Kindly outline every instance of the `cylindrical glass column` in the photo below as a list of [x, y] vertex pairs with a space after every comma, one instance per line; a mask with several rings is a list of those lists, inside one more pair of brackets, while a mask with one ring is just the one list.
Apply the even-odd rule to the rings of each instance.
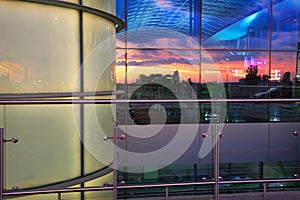
[[[112, 160], [112, 149], [103, 149], [106, 141], [98, 140], [97, 144], [101, 149], [96, 157], [91, 150], [99, 147], [85, 147], [100, 134], [111, 135], [114, 122], [112, 105], [96, 105], [74, 104], [72, 100], [92, 98], [113, 98], [114, 82], [114, 53], [115, 43], [114, 36], [116, 32], [123, 27], [123, 22], [113, 15], [115, 4], [112, 0], [92, 2], [91, 6], [83, 2], [80, 6], [78, 1], [52, 1], [0, 0], [0, 23], [1, 28], [0, 59], [0, 126], [4, 128], [6, 137], [17, 136], [20, 141], [15, 145], [5, 145], [5, 158], [4, 162], [5, 190], [10, 190], [13, 186], [17, 186], [21, 189], [44, 188], [58, 188], [76, 185], [96, 179], [109, 172], [109, 169], [101, 174], [101, 169], [106, 167], [106, 163], [101, 162], [98, 158], [103, 156], [107, 160]], [[106, 176], [103, 180], [96, 181], [98, 185], [112, 181], [111, 176]], [[6, 101], [31, 100], [31, 104], [27, 102], [10, 104]], [[49, 104], [46, 100], [66, 100], [66, 103], [53, 103]], [[81, 194], [75, 194], [75, 198], [79, 198]], [[109, 197], [112, 192], [104, 194]], [[89, 178], [82, 178], [92, 174]], [[4, 99], [6, 103], [1, 103]], [[105, 117], [101, 116], [105, 113]]]

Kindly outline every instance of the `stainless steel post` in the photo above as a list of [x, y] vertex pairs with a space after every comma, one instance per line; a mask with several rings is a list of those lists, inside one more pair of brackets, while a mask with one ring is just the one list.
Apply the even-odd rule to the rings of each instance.
[[0, 200], [3, 200], [3, 194], [2, 196], [3, 192], [4, 181], [3, 178], [3, 149], [4, 137], [3, 133], [4, 134], [3, 128], [0, 128]]
[[58, 192], [58, 200], [61, 200], [61, 194], [62, 193]]
[[117, 200], [117, 182], [118, 184], [117, 169], [118, 165], [117, 164], [117, 139], [118, 141], [117, 132], [117, 126], [113, 126], [113, 146], [114, 144], [113, 151], [113, 199], [116, 200]]
[[214, 123], [212, 127], [213, 127], [213, 136], [215, 141], [214, 152], [214, 163], [215, 181], [215, 191], [214, 196], [215, 194], [215, 200], [219, 200], [219, 176], [220, 178], [219, 173], [219, 136], [218, 127], [217, 123]]
[[267, 184], [265, 183], [263, 183], [263, 198], [266, 199], [267, 199]]
[[170, 199], [168, 197], [168, 187], [166, 187], [165, 190], [165, 200], [166, 200]]

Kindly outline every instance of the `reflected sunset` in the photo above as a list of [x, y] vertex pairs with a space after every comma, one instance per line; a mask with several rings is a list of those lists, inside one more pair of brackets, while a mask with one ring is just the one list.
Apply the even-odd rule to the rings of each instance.
[[[210, 55], [210, 59], [215, 63], [208, 62], [207, 64], [202, 57], [202, 63], [200, 66], [192, 63], [199, 63], [200, 61], [198, 54], [199, 51], [189, 51], [191, 63], [178, 55], [163, 50], [152, 52], [152, 50], [142, 51], [135, 50], [130, 52], [128, 55], [127, 72], [128, 73], [127, 80], [128, 83], [134, 83], [139, 75], [143, 74], [147, 75], [156, 74], [158, 73], [163, 75], [170, 74], [177, 70], [181, 81], [191, 78], [193, 82], [199, 82], [200, 78], [202, 83], [211, 82], [239, 82], [239, 79], [245, 78], [247, 68], [251, 65], [258, 65], [258, 73], [261, 77], [265, 75], [270, 75], [272, 80], [280, 80], [284, 72], [290, 71], [293, 78], [295, 77], [296, 69], [296, 55], [287, 52], [286, 55], [274, 53], [272, 57], [272, 65], [269, 66], [268, 54], [263, 54], [263, 53], [250, 61], [243, 57], [239, 58], [239, 60], [231, 60], [225, 57], [223, 52], [209, 52], [206, 56]], [[116, 63], [116, 73], [117, 83], [125, 83], [125, 59], [119, 58]]]

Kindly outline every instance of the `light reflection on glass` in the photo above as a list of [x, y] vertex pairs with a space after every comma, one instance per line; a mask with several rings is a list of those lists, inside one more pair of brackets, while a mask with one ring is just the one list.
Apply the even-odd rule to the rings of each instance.
[[[59, 92], [72, 91], [74, 82], [79, 65], [78, 27], [78, 12], [73, 10], [43, 5], [38, 5], [38, 12], [35, 4], [26, 2], [8, 1], [0, 1], [0, 25], [4, 31], [1, 31], [0, 54], [0, 93], [26, 93], [49, 92]], [[12, 8], [15, 12], [11, 13]], [[23, 38], [20, 40], [16, 38]]]

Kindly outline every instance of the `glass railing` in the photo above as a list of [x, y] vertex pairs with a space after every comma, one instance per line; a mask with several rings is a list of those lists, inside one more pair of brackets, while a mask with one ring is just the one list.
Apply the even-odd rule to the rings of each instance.
[[[114, 156], [114, 162], [106, 169], [106, 173], [97, 175], [102, 176], [108, 173], [114, 172], [107, 182], [102, 179], [90, 186], [80, 187], [79, 182], [73, 181], [74, 186], [68, 185], [50, 189], [40, 188], [25, 188], [17, 182], [10, 188], [3, 190], [3, 197], [13, 197], [30, 195], [55, 193], [59, 199], [66, 195], [83, 192], [94, 193], [95, 198], [99, 196], [100, 191], [113, 191], [118, 199], [135, 198], [146, 198], [180, 196], [212, 196], [216, 199], [223, 195], [238, 194], [246, 193], [252, 195], [264, 195], [275, 192], [285, 192], [285, 196], [292, 192], [299, 191], [300, 187], [299, 170], [299, 125], [297, 121], [282, 121], [243, 123], [218, 122], [215, 117], [213, 123], [184, 124], [164, 124], [157, 133], [157, 124], [146, 125], [118, 125], [115, 134], [109, 134], [100, 144], [119, 142], [109, 154]], [[190, 104], [195, 103], [200, 104], [207, 103], [212, 104], [223, 100], [229, 104], [261, 103], [266, 104], [297, 104], [300, 99], [242, 99], [192, 100], [178, 100]], [[33, 135], [21, 136], [17, 144], [10, 144], [13, 134], [3, 136], [2, 145], [6, 146], [5, 151], [6, 159], [11, 156], [17, 155], [23, 145], [24, 141], [35, 141], [38, 137]], [[120, 104], [138, 103], [139, 100], [93, 99], [72, 99], [65, 102], [76, 104], [95, 104], [100, 106], [104, 104]], [[6, 114], [15, 107], [39, 106], [30, 101], [9, 102], [2, 101]], [[61, 107], [59, 100], [36, 99], [36, 104], [50, 104], [52, 109], [57, 106]], [[160, 151], [175, 142], [176, 151], [181, 152], [178, 156], [172, 148]], [[187, 137], [195, 131], [192, 140], [186, 140], [177, 135]], [[162, 102], [171, 104], [174, 102], [167, 100], [152, 100], [157, 103]], [[49, 153], [53, 152], [60, 149], [54, 146], [47, 149]], [[7, 170], [11, 171], [8, 160], [4, 160]], [[90, 181], [98, 177], [94, 176], [91, 180], [80, 177], [79, 181]], [[30, 162], [34, 169], [33, 163], [37, 163], [38, 158], [32, 157], [34, 162]], [[30, 145], [34, 151], [35, 142]], [[154, 131], [152, 136], [146, 135]], [[179, 145], [187, 147], [182, 149]], [[59, 146], [67, 148], [64, 144]], [[184, 132], [180, 132], [180, 126]], [[152, 152], [160, 152], [158, 155]], [[56, 135], [53, 139], [60, 137]], [[22, 149], [26, 149], [25, 145]]]

